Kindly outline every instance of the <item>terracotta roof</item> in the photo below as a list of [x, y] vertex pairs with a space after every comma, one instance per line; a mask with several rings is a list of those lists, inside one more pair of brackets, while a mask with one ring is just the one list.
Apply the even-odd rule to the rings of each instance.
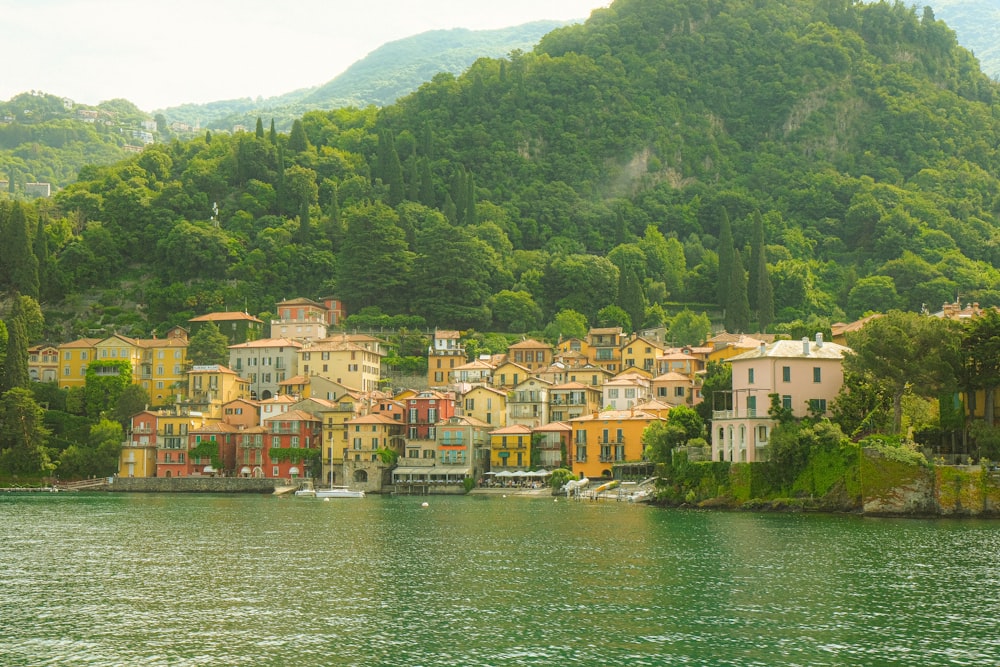
[[490, 432], [490, 435], [528, 434], [532, 431], [529, 427], [522, 424], [516, 424], [497, 429]]
[[571, 431], [572, 427], [568, 422], [557, 421], [535, 427], [531, 430], [534, 432]]
[[603, 411], [596, 414], [590, 414], [571, 419], [570, 422], [596, 421], [616, 421], [632, 419], [643, 420], [657, 420], [662, 418], [657, 415], [636, 409], [631, 410]]
[[301, 342], [285, 338], [268, 338], [266, 339], [261, 339], [228, 346], [229, 349], [267, 348], [272, 347], [289, 347], [300, 348], [304, 345]]
[[527, 339], [517, 343], [509, 345], [507, 349], [536, 348], [552, 349], [552, 345], [532, 339]]
[[215, 312], [191, 318], [187, 321], [192, 322], [227, 321], [242, 320], [262, 323], [261, 320], [244, 312], [233, 311], [235, 312]]

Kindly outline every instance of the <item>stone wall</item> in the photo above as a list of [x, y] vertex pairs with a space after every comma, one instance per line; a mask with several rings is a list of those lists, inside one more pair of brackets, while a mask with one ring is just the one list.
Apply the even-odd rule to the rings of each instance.
[[266, 494], [273, 493], [276, 487], [289, 484], [288, 480], [274, 479], [225, 477], [185, 477], [163, 478], [128, 478], [116, 477], [106, 489], [112, 492], [143, 492], [154, 493], [158, 492], [211, 493], [255, 493]]

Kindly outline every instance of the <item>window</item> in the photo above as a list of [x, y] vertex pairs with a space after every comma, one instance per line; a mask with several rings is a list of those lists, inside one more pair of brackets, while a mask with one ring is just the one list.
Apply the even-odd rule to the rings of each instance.
[[821, 367], [813, 367], [813, 383], [821, 383]]
[[472, 398], [466, 398], [465, 401], [465, 410], [470, 411], [474, 410], [474, 399]]
[[789, 366], [782, 366], [782, 382], [791, 382], [791, 370]]
[[674, 388], [674, 393], [675, 397], [684, 397], [685, 395], [685, 389], [683, 386], [679, 386]]
[[755, 380], [755, 369], [753, 368], [749, 368], [748, 371], [748, 383], [750, 384], [754, 384]]
[[274, 477], [278, 477], [279, 473], [280, 475], [279, 467], [276, 465], [272, 467], [272, 476]]
[[748, 396], [746, 400], [746, 405], [749, 416], [754, 416], [756, 409], [756, 396]]
[[792, 409], [792, 397], [789, 395], [782, 395], [782, 407], [785, 409]]
[[826, 399], [809, 399], [809, 407], [810, 411], [817, 414], [821, 414], [825, 413], [827, 408]]

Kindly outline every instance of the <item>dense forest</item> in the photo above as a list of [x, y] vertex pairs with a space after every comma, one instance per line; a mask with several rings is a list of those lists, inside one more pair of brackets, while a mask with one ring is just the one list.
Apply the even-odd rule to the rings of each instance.
[[[308, 112], [285, 135], [263, 118], [252, 131], [149, 146], [142, 154], [110, 166], [89, 166], [50, 203], [2, 205], [2, 237], [27, 239], [0, 251], [0, 282], [43, 301], [53, 341], [109, 327], [135, 334], [160, 330], [210, 310], [239, 308], [266, 315], [278, 299], [338, 295], [351, 313], [401, 315], [430, 326], [533, 332], [580, 314], [588, 324], [669, 325], [677, 315], [706, 312], [730, 330], [808, 331], [873, 310], [937, 308], [956, 299], [1000, 306], [997, 89], [934, 13], [897, 3], [844, 0], [619, 0], [582, 23], [551, 31], [532, 52], [478, 61], [459, 77], [443, 73], [391, 107]], [[23, 252], [37, 258], [38, 287], [23, 283]]]

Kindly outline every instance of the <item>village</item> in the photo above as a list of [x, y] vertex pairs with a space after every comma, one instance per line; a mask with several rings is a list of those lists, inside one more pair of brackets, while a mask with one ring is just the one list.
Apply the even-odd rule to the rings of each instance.
[[[526, 477], [529, 472], [567, 468], [575, 477], [596, 480], [637, 480], [650, 476], [654, 467], [644, 456], [643, 431], [677, 407], [702, 403], [701, 384], [708, 363], [725, 361], [732, 365], [732, 390], [713, 405], [710, 442], [687, 449], [690, 460], [745, 462], [766, 460], [769, 432], [777, 425], [768, 408], [773, 395], [796, 417], [826, 414], [843, 384], [844, 335], [865, 323], [834, 324], [832, 341], [819, 334], [799, 340], [776, 340], [774, 335], [717, 334], [700, 346], [669, 347], [661, 329], [626, 335], [620, 327], [592, 328], [583, 339], [572, 338], [553, 345], [527, 338], [511, 345], [507, 352], [468, 360], [458, 330], [434, 330], [427, 350], [428, 368], [425, 386], [391, 390], [384, 381], [385, 342], [373, 335], [333, 331], [344, 314], [339, 302], [299, 298], [278, 303], [268, 338], [260, 338], [265, 323], [244, 312], [217, 312], [190, 319], [189, 328], [175, 327], [165, 338], [136, 339], [117, 334], [103, 339], [86, 339], [29, 349], [31, 377], [67, 389], [85, 384], [88, 369], [117, 374], [119, 366], [107, 362], [130, 362], [133, 381], [148, 391], [152, 403], [132, 418], [121, 453], [118, 476], [131, 478], [234, 477], [309, 480], [376, 493], [463, 493], [473, 486]], [[230, 338], [229, 365], [189, 366], [186, 353], [189, 335], [210, 321]], [[946, 306], [938, 317], [968, 318], [979, 306]]]

